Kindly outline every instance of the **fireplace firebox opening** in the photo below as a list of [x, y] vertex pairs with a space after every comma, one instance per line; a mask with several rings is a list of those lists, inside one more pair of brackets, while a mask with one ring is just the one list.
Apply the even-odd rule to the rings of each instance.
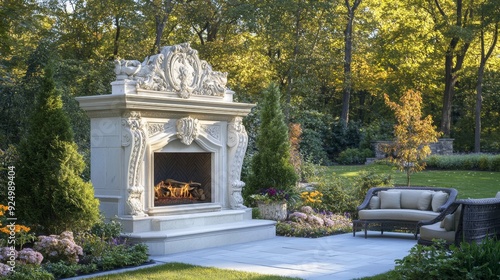
[[178, 153], [154, 152], [154, 206], [157, 207], [185, 204], [206, 203], [212, 202], [211, 195], [212, 170], [211, 166], [212, 160], [212, 153]]

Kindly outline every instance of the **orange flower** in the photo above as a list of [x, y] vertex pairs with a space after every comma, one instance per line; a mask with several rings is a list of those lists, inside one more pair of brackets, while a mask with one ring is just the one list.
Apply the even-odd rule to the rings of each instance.
[[8, 235], [10, 234], [10, 230], [6, 227], [2, 227], [1, 229], [0, 227], [0, 232], [2, 232]]
[[0, 204], [0, 216], [3, 216], [6, 211], [8, 210], [8, 206], [7, 206]]
[[[26, 233], [30, 231], [31, 229], [29, 227], [21, 225], [17, 225], [17, 223], [14, 228], [14, 232], [17, 233], [21, 232], [22, 231], [26, 232]], [[11, 231], [9, 227], [7, 226], [0, 228], [0, 232], [2, 232], [8, 235], [9, 235]]]

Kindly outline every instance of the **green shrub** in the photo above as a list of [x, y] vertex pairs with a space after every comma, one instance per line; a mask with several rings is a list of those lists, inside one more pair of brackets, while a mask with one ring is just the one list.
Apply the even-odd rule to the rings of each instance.
[[94, 196], [94, 191], [91, 183], [84, 181], [80, 176], [86, 167], [82, 157], [78, 152], [78, 148], [73, 139], [73, 134], [68, 117], [64, 111], [60, 92], [56, 90], [51, 69], [47, 67], [29, 125], [28, 134], [18, 147], [19, 159], [17, 166], [16, 198], [18, 203], [24, 206], [17, 209], [18, 218], [26, 223], [37, 226], [37, 231], [47, 234], [58, 233], [67, 230], [77, 231], [89, 228], [99, 218], [98, 201]]
[[139, 244], [130, 246], [123, 244], [121, 245], [113, 246], [102, 255], [98, 265], [103, 270], [109, 270], [111, 269], [129, 266], [136, 266], [145, 263], [148, 259], [147, 253], [149, 248], [143, 244]]
[[453, 245], [448, 249], [443, 241], [439, 241], [433, 246], [428, 246], [416, 245], [410, 250], [410, 254], [401, 260], [396, 260], [395, 272], [398, 276], [398, 279], [420, 280], [421, 279], [498, 279], [500, 272], [500, 242], [492, 239], [486, 239], [479, 243], [463, 243], [458, 247]]
[[54, 262], [45, 264], [43, 267], [57, 279], [64, 278], [73, 277], [78, 275], [78, 271], [79, 265], [77, 264], [69, 264], [63, 261], [58, 261], [60, 262]]
[[338, 214], [350, 213], [354, 213], [358, 205], [356, 201], [350, 192], [351, 187], [351, 183], [349, 180], [338, 178], [333, 178], [335, 179], [321, 180], [316, 187], [316, 190], [323, 194], [322, 199], [322, 204], [315, 210], [322, 211], [326, 211]]
[[330, 141], [327, 140], [331, 131], [330, 127], [333, 121], [331, 114], [327, 114], [312, 110], [301, 110], [297, 109], [291, 111], [292, 116], [291, 116], [293, 123], [301, 123], [302, 133], [300, 145], [300, 152], [304, 158], [306, 158], [311, 162], [315, 164], [324, 164], [329, 165], [330, 161], [327, 151]]
[[450, 170], [472, 170], [489, 171], [493, 171], [500, 172], [500, 155], [480, 154], [457, 154], [455, 155], [432, 155], [426, 160], [427, 168], [435, 169]]
[[19, 280], [51, 280], [55, 279], [53, 275], [42, 267], [38, 265], [21, 265], [17, 264], [15, 269], [15, 273], [10, 274], [6, 277], [4, 278], [0, 275], [0, 279]]
[[383, 186], [389, 186], [393, 184], [392, 176], [388, 174], [378, 174], [374, 171], [361, 171], [358, 176], [354, 179], [353, 196], [358, 205], [362, 203], [369, 189], [374, 187]]
[[95, 235], [100, 237], [107, 241], [120, 237], [122, 231], [122, 227], [121, 223], [114, 219], [108, 222], [105, 222], [103, 217], [101, 217], [100, 221], [99, 221], [93, 225], [90, 232]]
[[373, 151], [369, 149], [348, 148], [340, 153], [337, 159], [337, 163], [347, 165], [358, 164], [362, 164], [366, 162], [366, 158], [374, 156], [373, 155]]

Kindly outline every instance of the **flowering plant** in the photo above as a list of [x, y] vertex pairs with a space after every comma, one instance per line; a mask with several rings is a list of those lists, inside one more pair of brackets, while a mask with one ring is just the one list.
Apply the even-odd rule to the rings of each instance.
[[323, 194], [319, 191], [315, 190], [316, 191], [305, 191], [300, 194], [302, 201], [303, 205], [307, 206], [316, 207], [320, 205], [321, 205], [322, 201]]
[[79, 255], [83, 255], [82, 247], [76, 244], [73, 237], [73, 233], [69, 231], [65, 231], [59, 235], [41, 236], [38, 237], [38, 241], [34, 245], [34, 249], [40, 252], [44, 255], [47, 260], [53, 262], [64, 261], [71, 264], [76, 264], [79, 260]]
[[259, 203], [259, 202], [263, 203], [282, 202], [286, 202], [290, 198], [290, 194], [287, 192], [283, 190], [279, 190], [274, 188], [269, 188], [267, 189], [263, 189], [259, 194], [255, 194], [250, 196], [255, 202]]
[[5, 246], [7, 242], [9, 236], [13, 233], [15, 234], [15, 237], [18, 242], [20, 249], [27, 243], [34, 241], [36, 237], [33, 233], [28, 233], [31, 229], [28, 227], [23, 225], [17, 224], [10, 226], [6, 221], [5, 214], [9, 209], [7, 205], [0, 204], [0, 246]]

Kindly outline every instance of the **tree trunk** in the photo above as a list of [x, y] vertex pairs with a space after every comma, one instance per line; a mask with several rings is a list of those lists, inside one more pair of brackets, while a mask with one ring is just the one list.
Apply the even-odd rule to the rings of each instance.
[[163, 17], [159, 16], [155, 16], [156, 29], [156, 33], [155, 42], [153, 47], [150, 52], [152, 54], [156, 54], [160, 53], [161, 49], [161, 40], [165, 26], [166, 22], [168, 19], [168, 15], [164, 15]]
[[156, 30], [154, 46], [152, 48], [150, 52], [151, 54], [155, 54], [160, 53], [161, 49], [161, 41], [164, 29], [166, 24], [173, 9], [174, 4], [173, 4], [172, 0], [166, 0], [164, 6], [165, 7], [159, 7], [154, 5], [154, 7], [153, 8], [158, 10], [155, 16], [155, 24]]
[[301, 17], [302, 9], [300, 6], [296, 12], [295, 30], [293, 56], [292, 64], [290, 66], [288, 70], [287, 77], [287, 85], [285, 99], [286, 105], [284, 109], [286, 122], [290, 119], [290, 110], [291, 98], [294, 80], [295, 71], [295, 67], [300, 50], [299, 43], [302, 26], [301, 23]]
[[116, 28], [114, 44], [113, 53], [113, 59], [115, 59], [118, 57], [119, 47], [119, 42], [121, 27], [120, 22], [120, 18], [119, 16], [115, 16], [115, 24]]
[[481, 118], [482, 96], [482, 85], [484, 73], [484, 68], [483, 59], [481, 59], [481, 64], [478, 70], [478, 77], [476, 89], [476, 94], [475, 117], [475, 127], [474, 148], [474, 152], [476, 153], [480, 153], [480, 145], [481, 123]]
[[347, 23], [344, 32], [345, 53], [344, 54], [344, 74], [343, 93], [342, 104], [341, 121], [346, 127], [349, 120], [349, 106], [350, 98], [352, 90], [352, 73], [351, 69], [352, 57], [352, 42], [353, 24], [355, 12], [362, 0], [355, 0], [352, 6], [350, 6], [349, 0], [345, 0], [345, 5], [348, 11], [347, 16]]
[[447, 54], [445, 58], [445, 88], [443, 98], [441, 129], [444, 135], [449, 136], [451, 128], [451, 117], [452, 101], [454, 93], [454, 89], [456, 82], [456, 78], [453, 71], [453, 61], [454, 57], [453, 52], [451, 49], [455, 47], [456, 42], [452, 48], [454, 39], [450, 44], [450, 48]]
[[[495, 48], [498, 38], [498, 31], [499, 23], [496, 21], [493, 36], [493, 40], [487, 53], [485, 53], [484, 31], [482, 28], [480, 33], [481, 45], [481, 57], [480, 64], [478, 70], [478, 78], [476, 88], [476, 95], [475, 118], [475, 126], [474, 149], [475, 154], [480, 152], [481, 119], [482, 95], [482, 90], [484, 74], [484, 70], [487, 62]], [[481, 21], [484, 22], [484, 16]]]
[[[445, 137], [449, 137], [451, 132], [451, 125], [452, 103], [455, 91], [455, 86], [458, 79], [458, 73], [462, 68], [465, 57], [471, 42], [463, 42], [462, 48], [459, 50], [456, 49], [460, 40], [460, 36], [457, 36], [452, 38], [448, 47], [445, 58], [445, 88], [443, 96], [443, 101], [441, 125], [441, 131]], [[466, 9], [465, 16], [463, 13], [463, 9], [462, 0], [456, 0], [456, 20], [455, 25], [457, 28], [464, 29], [468, 27], [469, 22], [472, 22], [473, 13], [473, 9]], [[437, 1], [435, 1], [438, 9], [443, 18], [448, 18]]]

